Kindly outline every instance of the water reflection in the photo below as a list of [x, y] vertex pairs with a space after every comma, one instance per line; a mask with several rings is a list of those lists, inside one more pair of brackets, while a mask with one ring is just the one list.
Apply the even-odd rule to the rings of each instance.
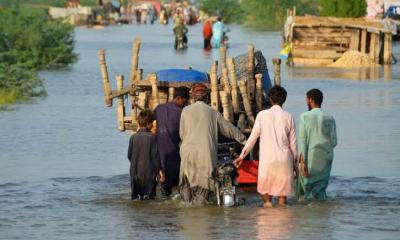
[[285, 208], [274, 208], [270, 209], [262, 208], [258, 208], [254, 214], [255, 219], [255, 226], [257, 234], [256, 239], [293, 239], [293, 230], [296, 223], [295, 221], [294, 214], [293, 210], [289, 207]]
[[390, 81], [393, 79], [393, 75], [392, 68], [389, 64], [381, 67], [350, 68], [325, 68], [303, 67], [296, 67], [287, 69], [287, 73], [290, 78], [309, 78], [314, 79], [318, 78], [323, 79], [348, 79], [362, 81], [378, 81], [376, 80]]

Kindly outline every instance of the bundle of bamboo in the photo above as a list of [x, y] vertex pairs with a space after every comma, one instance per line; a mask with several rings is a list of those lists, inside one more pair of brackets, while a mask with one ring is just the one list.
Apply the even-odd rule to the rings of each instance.
[[[237, 72], [234, 58], [227, 57], [227, 49], [224, 45], [220, 49], [220, 61], [213, 61], [209, 75], [209, 82], [205, 84], [211, 89], [211, 101], [210, 106], [222, 113], [225, 119], [229, 120], [244, 132], [250, 132], [254, 123], [255, 117], [257, 113], [267, 107], [267, 103], [263, 98], [263, 77], [259, 70], [256, 70], [254, 46], [249, 44], [247, 55], [247, 62], [245, 66], [245, 77], [243, 77], [243, 64]], [[116, 76], [117, 84], [117, 90], [113, 92], [109, 81], [104, 48], [100, 49], [98, 53], [101, 71], [105, 101], [106, 107], [111, 107], [114, 98], [118, 99], [117, 115], [118, 129], [121, 131], [130, 130], [135, 132], [138, 128], [137, 117], [138, 111], [147, 108], [154, 110], [157, 105], [172, 101], [174, 93], [174, 88], [182, 86], [191, 87], [193, 82], [170, 82], [158, 81], [156, 73], [151, 73], [147, 75], [146, 79], [143, 79], [143, 71], [138, 68], [140, 45], [140, 39], [135, 39], [133, 43], [133, 52], [131, 62], [131, 68], [128, 87], [123, 84], [124, 77], [121, 75]], [[280, 62], [274, 58], [275, 84], [280, 84]], [[129, 101], [130, 115], [125, 114], [124, 95], [129, 95]], [[218, 77], [218, 66], [220, 66], [220, 75]]]

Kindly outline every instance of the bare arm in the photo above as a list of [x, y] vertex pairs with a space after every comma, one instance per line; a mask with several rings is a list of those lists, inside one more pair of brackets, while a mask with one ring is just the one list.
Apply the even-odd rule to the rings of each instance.
[[331, 137], [332, 148], [336, 147], [337, 145], [337, 139], [336, 124], [334, 119], [332, 119]]
[[233, 139], [234, 139], [238, 142], [244, 145], [246, 140], [246, 136], [237, 128], [230, 122], [223, 118], [223, 117], [220, 112], [215, 111], [217, 116], [217, 118], [218, 128], [222, 135], [223, 135], [228, 138]]
[[291, 127], [290, 128], [289, 135], [290, 149], [292, 153], [294, 162], [293, 163], [296, 168], [297, 166], [297, 144], [296, 133], [295, 122], [292, 116], [290, 123]]

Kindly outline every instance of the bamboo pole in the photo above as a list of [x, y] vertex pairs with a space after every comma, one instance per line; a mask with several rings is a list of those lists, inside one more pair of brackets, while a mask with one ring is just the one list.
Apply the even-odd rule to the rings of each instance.
[[276, 86], [280, 86], [281, 84], [281, 71], [280, 67], [281, 63], [281, 59], [277, 58], [275, 58], [273, 59], [274, 73], [274, 85]]
[[257, 74], [255, 75], [256, 81], [256, 103], [258, 111], [262, 111], [263, 110], [262, 101], [263, 92], [262, 91], [262, 74]]
[[234, 59], [232, 58], [228, 58], [227, 61], [227, 65], [229, 69], [229, 76], [231, 83], [231, 89], [232, 103], [233, 111], [235, 114], [239, 113], [239, 98], [237, 81], [235, 72], [235, 68]]
[[384, 51], [383, 58], [384, 56], [383, 63], [386, 64], [391, 64], [392, 46], [392, 34], [390, 33], [386, 33], [384, 36]]
[[[121, 97], [118, 97], [117, 116], [118, 124], [118, 130], [121, 131], [125, 131], [124, 121], [125, 113], [124, 101], [124, 97], [123, 96], [119, 96]], [[116, 80], [117, 90], [120, 91], [122, 90], [123, 86], [123, 79], [124, 81], [123, 75], [118, 75], [117, 77], [116, 75]]]
[[158, 84], [157, 77], [155, 73], [150, 73], [152, 74], [149, 74], [148, 78], [151, 84], [152, 88], [152, 93], [153, 103], [152, 110], [154, 110], [159, 104], [160, 103], [158, 89]]
[[231, 122], [233, 121], [233, 116], [227, 93], [223, 90], [224, 91], [219, 91], [220, 96], [221, 100], [221, 104], [223, 108], [223, 115], [225, 119]]
[[218, 61], [214, 61], [211, 67], [210, 75], [211, 87], [211, 107], [218, 111], [219, 107], [219, 103], [218, 94], [219, 96], [218, 89], [218, 81], [217, 77]]
[[130, 82], [133, 82], [136, 78], [136, 70], [138, 70], [139, 53], [140, 49], [141, 41], [139, 38], [135, 38], [132, 44], [132, 49], [133, 49], [132, 53], [131, 62], [130, 79]]
[[98, 53], [99, 62], [101, 70], [102, 79], [103, 89], [104, 94], [105, 104], [107, 107], [111, 107], [112, 105], [111, 91], [111, 86], [109, 80], [107, 68], [105, 55], [105, 51], [104, 49], [100, 49]]
[[254, 46], [253, 44], [249, 44], [248, 46], [248, 50], [247, 57], [248, 57], [247, 62], [247, 85], [247, 92], [249, 95], [250, 101], [253, 101], [254, 97], [255, 88], [254, 69]]
[[168, 102], [173, 102], [174, 98], [174, 96], [175, 88], [171, 87], [168, 89]]
[[250, 100], [247, 92], [247, 88], [244, 82], [242, 81], [239, 82], [239, 87], [241, 94], [243, 102], [243, 103], [248, 120], [250, 126], [252, 127], [254, 124], [255, 119], [254, 118], [252, 109]]

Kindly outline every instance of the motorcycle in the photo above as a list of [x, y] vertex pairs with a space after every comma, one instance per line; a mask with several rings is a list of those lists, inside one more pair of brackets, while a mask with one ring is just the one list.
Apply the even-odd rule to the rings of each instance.
[[176, 48], [182, 50], [182, 49], [186, 49], [187, 47], [186, 42], [185, 44], [184, 38], [183, 36], [179, 36], [178, 38], [177, 36], [177, 44]]
[[218, 206], [230, 207], [238, 205], [237, 192], [238, 185], [237, 180], [238, 174], [237, 169], [233, 163], [233, 158], [237, 156], [234, 150], [235, 143], [222, 143], [218, 145], [218, 162], [212, 173], [212, 177], [214, 181], [216, 190], [216, 194], [217, 202]]

